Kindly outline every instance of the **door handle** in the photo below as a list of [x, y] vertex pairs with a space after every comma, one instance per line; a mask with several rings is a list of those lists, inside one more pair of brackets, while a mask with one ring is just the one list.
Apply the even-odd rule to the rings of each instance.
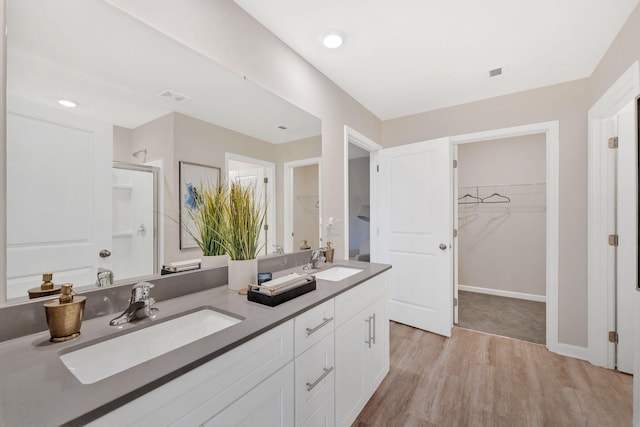
[[99, 252], [99, 256], [102, 258], [106, 258], [111, 256], [111, 252], [108, 250], [106, 249], [104, 249]]
[[439, 245], [439, 249], [443, 250], [443, 251], [447, 249], [447, 245], [443, 243], [442, 243]]

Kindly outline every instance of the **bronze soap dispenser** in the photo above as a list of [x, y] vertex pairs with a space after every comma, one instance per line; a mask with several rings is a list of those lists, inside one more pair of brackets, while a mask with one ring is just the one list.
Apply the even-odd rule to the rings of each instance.
[[80, 335], [80, 330], [86, 298], [83, 296], [75, 296], [74, 298], [75, 293], [72, 288], [72, 284], [69, 283], [61, 285], [60, 297], [49, 301], [44, 304], [47, 322], [51, 337], [50, 342], [63, 342], [75, 338]]

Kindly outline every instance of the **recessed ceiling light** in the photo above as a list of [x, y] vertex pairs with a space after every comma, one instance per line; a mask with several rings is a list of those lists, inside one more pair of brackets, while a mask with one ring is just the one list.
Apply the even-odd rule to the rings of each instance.
[[61, 99], [62, 100], [58, 100], [58, 103], [63, 106], [65, 107], [72, 108], [76, 107], [76, 103], [69, 100]]
[[328, 32], [323, 35], [322, 40], [323, 45], [328, 48], [333, 49], [340, 47], [343, 44], [345, 37], [343, 33], [339, 31], [334, 30]]

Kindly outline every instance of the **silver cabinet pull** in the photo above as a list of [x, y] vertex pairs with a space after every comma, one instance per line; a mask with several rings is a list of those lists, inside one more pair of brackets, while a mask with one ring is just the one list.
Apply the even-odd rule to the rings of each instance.
[[443, 243], [442, 243], [439, 245], [439, 249], [443, 250], [443, 251], [447, 249], [447, 245]]
[[370, 349], [374, 341], [372, 338], [372, 319], [370, 315], [366, 320], [364, 321], [368, 323], [368, 339], [364, 342], [369, 345], [368, 346]]
[[106, 249], [104, 249], [99, 252], [99, 256], [102, 258], [106, 258], [111, 256], [111, 252], [108, 250]]
[[316, 380], [312, 383], [307, 382], [306, 384], [307, 388], [307, 391], [310, 391], [314, 389], [328, 374], [332, 372], [334, 368], [330, 367], [331, 368], [324, 368], [323, 371], [322, 375]]
[[372, 343], [375, 344], [376, 336], [376, 317], [374, 312], [371, 317], [372, 319], [373, 329], [373, 333], [371, 339]]
[[331, 318], [323, 318], [323, 322], [313, 328], [306, 328], [306, 332], [307, 336], [309, 336], [316, 332], [326, 325], [333, 321], [333, 317], [329, 317]]

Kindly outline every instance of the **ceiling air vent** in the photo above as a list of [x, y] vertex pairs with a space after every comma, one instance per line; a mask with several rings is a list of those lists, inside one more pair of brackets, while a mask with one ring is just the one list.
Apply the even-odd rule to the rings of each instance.
[[157, 95], [159, 96], [166, 99], [172, 100], [175, 102], [179, 103], [189, 99], [189, 97], [185, 95], [175, 91], [171, 90], [166, 90]]
[[496, 68], [489, 71], [489, 77], [493, 77], [498, 76], [502, 74], [502, 68]]

